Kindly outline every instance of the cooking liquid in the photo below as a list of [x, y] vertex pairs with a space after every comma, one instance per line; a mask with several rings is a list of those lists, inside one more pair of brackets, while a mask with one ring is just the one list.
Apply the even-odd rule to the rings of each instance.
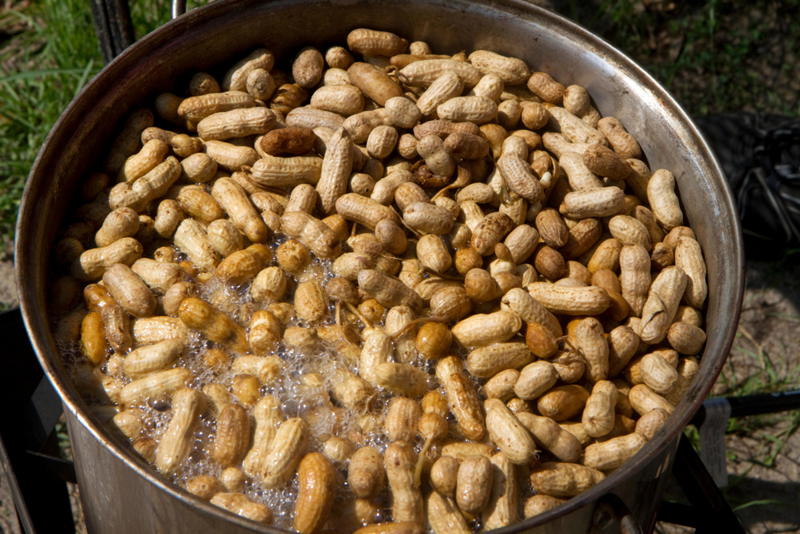
[[[358, 414], [336, 407], [327, 394], [332, 379], [344, 369], [357, 374], [357, 362], [346, 362], [337, 356], [336, 347], [326, 342], [321, 342], [317, 351], [309, 352], [287, 347], [282, 340], [275, 352], [283, 361], [283, 372], [273, 383], [261, 385], [260, 393], [272, 395], [279, 399], [284, 418], [302, 417], [311, 425], [307, 452], [322, 452], [324, 442], [332, 436], [351, 438], [356, 433], [361, 439], [356, 448], [371, 444], [383, 452], [389, 443], [382, 424], [391, 394], [380, 390], [369, 413], [374, 415], [375, 422], [370, 429], [361, 429], [357, 422]], [[177, 471], [168, 478], [184, 488], [188, 480], [199, 475], [220, 476], [222, 469], [213, 459], [216, 419], [207, 411], [201, 418], [194, 435], [193, 451]], [[249, 284], [233, 287], [222, 284], [215, 276], [204, 283], [197, 283], [200, 298], [213, 304], [247, 329], [252, 314], [268, 306], [252, 300]], [[195, 375], [189, 386], [199, 390], [213, 382], [225, 386], [234, 402], [233, 389], [234, 373], [230, 367], [214, 371], [202, 362], [207, 350], [215, 345], [197, 332], [191, 331], [187, 348], [171, 367], [186, 367]], [[297, 473], [284, 486], [269, 490], [264, 488], [259, 477], [248, 477], [243, 493], [251, 500], [270, 507], [274, 517], [273, 526], [291, 531], [294, 507], [298, 492]], [[142, 436], [159, 442], [167, 428], [172, 415], [169, 399], [146, 399], [136, 406], [144, 415]], [[347, 487], [347, 465], [338, 466], [339, 480], [332, 513], [325, 528], [336, 530], [361, 528], [359, 524], [344, 525], [341, 512], [354, 497]], [[334, 275], [331, 269], [332, 261], [314, 258], [300, 280], [316, 279], [323, 287]], [[61, 342], [59, 349], [68, 372], [87, 371], [78, 344], [67, 345]], [[373, 522], [391, 521], [391, 493], [388, 485], [374, 501], [381, 507]], [[410, 364], [426, 370], [429, 376], [429, 389], [438, 387], [435, 377], [435, 361], [428, 361], [417, 353]], [[518, 468], [519, 490], [519, 519], [523, 517], [524, 502], [533, 492], [525, 475]], [[300, 377], [308, 373], [318, 373], [325, 378], [327, 388], [309, 387], [301, 382]], [[449, 420], [451, 432], [448, 438], [461, 439], [451, 413]], [[283, 328], [312, 326], [295, 317]], [[335, 308], [332, 302], [324, 324], [335, 324]], [[109, 399], [96, 395], [85, 400], [91, 404], [106, 404]], [[274, 251], [287, 237], [280, 235], [269, 245]], [[423, 499], [432, 491], [423, 475]], [[438, 447], [434, 444], [428, 454], [433, 460], [439, 456]], [[421, 450], [424, 440], [418, 437], [413, 445], [417, 453]], [[472, 524], [474, 532], [481, 531], [481, 520], [479, 516]], [[465, 371], [479, 393], [481, 383]], [[120, 386], [131, 381], [120, 373]], [[293, 302], [293, 296], [287, 293], [283, 302]], [[458, 355], [465, 359], [468, 351], [462, 349]], [[105, 364], [99, 368], [107, 373], [109, 365]], [[253, 409], [251, 405], [247, 411], [252, 415]], [[242, 469], [241, 462], [234, 467]], [[179, 260], [186, 259], [181, 253]]]

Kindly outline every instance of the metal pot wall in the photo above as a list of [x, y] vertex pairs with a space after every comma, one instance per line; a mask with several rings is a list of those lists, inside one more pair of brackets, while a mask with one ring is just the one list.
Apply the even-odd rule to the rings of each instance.
[[160, 92], [172, 90], [198, 69], [215, 73], [258, 46], [266, 46], [280, 58], [290, 58], [301, 46], [312, 44], [322, 48], [343, 43], [348, 32], [357, 27], [385, 28], [411, 40], [425, 40], [436, 52], [448, 53], [483, 48], [524, 59], [534, 70], [544, 70], [566, 85], [576, 83], [587, 88], [603, 116], [616, 116], [639, 141], [651, 167], [672, 169], [678, 183], [686, 216], [702, 245], [708, 267], [709, 299], [706, 313], [708, 339], [698, 377], [670, 420], [634, 458], [595, 487], [558, 508], [502, 530], [506, 532], [586, 532], [597, 501], [606, 494], [616, 494], [626, 503], [645, 532], [652, 529], [681, 431], [705, 397], [724, 363], [734, 335], [743, 292], [743, 258], [737, 214], [723, 175], [710, 150], [684, 111], [650, 76], [614, 48], [572, 23], [520, 0], [499, 0], [487, 5], [469, 0], [357, 0], [316, 2], [305, 0], [220, 0], [176, 19], [131, 47], [106, 68], [77, 97], [52, 130], [35, 163], [25, 191], [17, 229], [16, 272], [21, 304], [27, 330], [43, 367], [64, 401], [87, 523], [92, 533], [186, 532], [277, 532], [250, 522], [204, 502], [170, 484], [109, 437], [108, 433], [91, 417], [62, 369], [48, 318], [47, 303], [49, 259], [61, 220], [77, 206], [68, 203], [81, 180], [101, 161], [131, 107], [148, 103]]

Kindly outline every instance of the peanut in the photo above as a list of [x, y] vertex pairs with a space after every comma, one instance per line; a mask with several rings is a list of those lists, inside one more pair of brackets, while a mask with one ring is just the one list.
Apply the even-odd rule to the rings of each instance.
[[417, 456], [413, 449], [406, 441], [394, 441], [388, 445], [384, 454], [384, 467], [393, 498], [392, 509], [392, 519], [397, 522], [403, 522], [408, 521], [423, 524], [423, 504], [420, 490], [414, 482], [414, 465], [416, 464]]
[[600, 380], [594, 385], [591, 396], [587, 399], [582, 418], [582, 423], [588, 435], [592, 437], [601, 437], [606, 435], [613, 429], [614, 423], [614, 408], [617, 403], [617, 391], [616, 387], [612, 382], [605, 380]]
[[306, 455], [300, 463], [298, 470], [299, 490], [294, 512], [293, 529], [302, 534], [313, 534], [321, 531], [330, 514], [333, 503], [337, 477], [333, 464], [322, 454], [314, 452]]
[[441, 323], [435, 323], [431, 322], [422, 326], [417, 334], [415, 341], [415, 345], [420, 354], [429, 359], [435, 359], [444, 356], [451, 346], [452, 340], [452, 334], [448, 328]]
[[508, 340], [518, 332], [521, 327], [521, 320], [515, 313], [508, 311], [501, 311], [491, 314], [482, 314], [474, 315], [461, 321], [453, 327], [452, 332], [454, 338], [465, 347], [472, 348], [485, 346]]
[[473, 456], [465, 459], [459, 467], [457, 475], [456, 490], [456, 501], [460, 509], [469, 514], [476, 514], [480, 512], [488, 505], [491, 494], [493, 471], [491, 461], [486, 456]]
[[211, 271], [219, 264], [219, 256], [200, 223], [192, 219], [186, 219], [181, 222], [176, 231], [174, 237], [175, 244], [182, 252], [186, 253], [193, 265], [204, 271]]
[[433, 464], [430, 474], [430, 480], [431, 484], [435, 490], [445, 496], [451, 497], [455, 497], [456, 486], [457, 482], [457, 475], [459, 467], [459, 462], [454, 458], [450, 456], [442, 456]]
[[690, 237], [680, 237], [674, 253], [675, 260], [675, 265], [683, 270], [687, 277], [686, 289], [683, 298], [686, 303], [695, 308], [702, 308], [708, 292], [706, 280], [706, 268], [701, 249], [696, 240]]
[[511, 342], [513, 343], [498, 343], [473, 350], [469, 355], [466, 362], [467, 369], [475, 376], [483, 378], [490, 378], [502, 371], [521, 367], [531, 362], [533, 355], [525, 343]]
[[183, 463], [190, 453], [193, 445], [193, 435], [201, 414], [205, 409], [205, 398], [199, 391], [188, 388], [182, 388], [174, 393], [172, 403], [174, 414], [158, 446], [156, 453], [156, 463], [160, 471], [167, 473], [173, 472]]
[[147, 285], [154, 293], [162, 295], [166, 293], [174, 284], [185, 281], [186, 277], [186, 273], [182, 270], [178, 264], [160, 262], [146, 258], [140, 258], [131, 266], [131, 270], [144, 281]]
[[270, 395], [265, 395], [256, 405], [253, 412], [255, 423], [255, 429], [252, 446], [244, 458], [243, 465], [244, 471], [253, 477], [264, 471], [266, 459], [282, 419], [279, 400]]
[[179, 311], [180, 320], [190, 328], [200, 331], [210, 340], [224, 345], [234, 352], [243, 354], [249, 350], [245, 331], [229, 317], [223, 313], [215, 309], [209, 304], [197, 298], [188, 298], [181, 303]]
[[166, 340], [152, 345], [141, 347], [129, 353], [124, 360], [124, 368], [125, 374], [133, 379], [141, 378], [153, 372], [162, 370], [170, 364], [182, 353], [184, 349], [182, 340]]
[[484, 416], [477, 393], [474, 388], [461, 371], [461, 362], [454, 357], [450, 356], [439, 361], [436, 368], [436, 376], [440, 383], [444, 386], [449, 406], [458, 423], [461, 430], [467, 438], [477, 440], [482, 438], [485, 432]]
[[225, 212], [216, 200], [209, 194], [204, 191], [202, 187], [196, 186], [182, 187], [176, 199], [179, 203], [181, 208], [186, 214], [202, 223], [208, 224], [215, 220], [224, 218]]
[[537, 402], [537, 407], [540, 413], [556, 421], [565, 421], [582, 410], [591, 393], [579, 385], [571, 384], [569, 385], [555, 387], [540, 397]]
[[607, 293], [601, 288], [595, 286], [581, 287], [560, 287], [540, 282], [535, 282], [526, 288], [532, 297], [541, 303], [551, 313], [571, 315], [597, 315], [605, 311], [611, 303]]
[[667, 401], [673, 406], [677, 406], [683, 398], [691, 385], [694, 378], [697, 374], [699, 370], [699, 364], [696, 358], [692, 357], [682, 358], [677, 367], [678, 375], [678, 380], [675, 386], [666, 397]]
[[269, 238], [269, 230], [248, 198], [246, 192], [235, 181], [221, 177], [213, 184], [212, 195], [229, 215], [232, 221], [246, 237], [254, 243], [263, 243]]
[[620, 466], [633, 456], [647, 442], [647, 438], [638, 432], [634, 432], [629, 434], [610, 439], [610, 440], [590, 445], [586, 447], [583, 463], [588, 467], [603, 471], [607, 471], [615, 469]]
[[399, 79], [404, 84], [413, 87], [424, 87], [429, 85], [445, 72], [451, 71], [460, 77], [467, 86], [473, 86], [478, 83], [482, 75], [480, 71], [470, 64], [450, 59], [432, 59], [428, 60], [423, 60], [412, 63], [401, 69], [399, 73]]
[[188, 330], [186, 326], [179, 318], [163, 317], [156, 317], [136, 319], [133, 324], [133, 336], [135, 341], [140, 344], [153, 344], [168, 339], [177, 339], [186, 340], [188, 337]]
[[524, 509], [524, 516], [526, 519], [538, 515], [556, 507], [567, 500], [547, 495], [541, 495], [537, 494], [532, 496], [526, 501]]
[[320, 179], [323, 159], [315, 156], [302, 156], [287, 158], [268, 155], [256, 161], [252, 166], [252, 180], [258, 185], [264, 187], [292, 187], [304, 183], [315, 185]]
[[81, 348], [83, 353], [93, 364], [97, 365], [101, 363], [105, 358], [108, 347], [102, 321], [101, 313], [97, 312], [93, 312], [86, 315], [81, 322], [80, 333]]
[[428, 497], [427, 502], [427, 517], [428, 523], [435, 534], [467, 534], [472, 531], [468, 526], [464, 517], [455, 504], [451, 499], [434, 490]]
[[365, 96], [382, 106], [392, 97], [399, 97], [403, 96], [402, 88], [387, 75], [373, 66], [366, 63], [357, 62], [348, 67], [347, 72], [353, 84], [361, 90]]
[[197, 133], [204, 141], [213, 140], [225, 141], [233, 138], [244, 137], [256, 134], [263, 134], [272, 129], [276, 122], [276, 116], [271, 110], [264, 108], [245, 108], [215, 113], [204, 118], [197, 125]]
[[217, 494], [223, 492], [225, 488], [215, 477], [207, 475], [201, 475], [189, 479], [186, 483], [186, 489], [194, 495], [204, 500], [209, 501]]
[[588, 489], [601, 481], [605, 478], [602, 472], [592, 468], [570, 463], [562, 463], [546, 462], [532, 472], [530, 477], [533, 488], [537, 493], [557, 497], [572, 497]]
[[274, 55], [268, 50], [264, 48], [259, 48], [251, 53], [231, 67], [227, 72], [222, 81], [221, 88], [226, 91], [243, 91], [246, 85], [246, 81], [250, 73], [256, 69], [262, 69], [268, 71], [272, 70], [275, 62]]
[[115, 264], [131, 265], [142, 255], [143, 247], [136, 239], [129, 237], [124, 237], [105, 247], [86, 250], [72, 263], [70, 271], [72, 275], [80, 280], [86, 281], [99, 279], [109, 267]]
[[414, 400], [402, 397], [395, 397], [390, 401], [384, 422], [385, 432], [391, 441], [402, 441], [413, 442], [417, 429], [417, 425], [421, 416], [421, 409], [418, 403]]
[[217, 431], [213, 454], [214, 459], [224, 468], [237, 464], [246, 455], [250, 441], [250, 420], [247, 411], [239, 405], [233, 404], [227, 404], [217, 418]]
[[620, 157], [625, 159], [636, 158], [641, 158], [641, 149], [636, 141], [624, 128], [616, 118], [612, 117], [606, 117], [598, 121], [597, 127], [605, 136], [614, 150]]
[[656, 171], [650, 179], [647, 185], [647, 199], [657, 220], [665, 230], [669, 231], [683, 224], [683, 214], [680, 208], [679, 201], [675, 192], [675, 179], [671, 172], [661, 169]]
[[659, 408], [671, 414], [673, 410], [673, 406], [663, 397], [656, 393], [645, 384], [639, 384], [632, 387], [628, 395], [628, 397], [633, 408], [638, 414], [642, 416], [655, 409]]
[[121, 263], [113, 265], [107, 269], [103, 275], [103, 281], [109, 293], [127, 312], [136, 317], [148, 317], [154, 315], [156, 306], [156, 301], [153, 293], [136, 273], [126, 265]]
[[363, 269], [358, 274], [358, 284], [360, 288], [375, 298], [382, 306], [391, 307], [401, 305], [409, 306], [413, 310], [419, 311], [422, 307], [422, 301], [418, 294], [399, 280], [390, 277], [374, 269]]
[[286, 482], [291, 476], [305, 451], [308, 441], [309, 425], [302, 418], [292, 418], [281, 423], [270, 448], [261, 472], [263, 484], [267, 488], [275, 488]]
[[371, 446], [359, 448], [352, 456], [348, 469], [348, 485], [351, 491], [359, 498], [371, 498], [378, 494], [385, 486], [386, 474], [384, 467], [382, 455], [377, 449]]
[[677, 310], [680, 300], [684, 293], [688, 278], [680, 267], [672, 266], [660, 272], [650, 287], [648, 297], [642, 312], [642, 330], [639, 335], [644, 342], [650, 344], [658, 343], [664, 338]]
[[141, 133], [147, 128], [152, 126], [154, 118], [152, 111], [142, 108], [134, 111], [129, 116], [123, 129], [116, 138], [109, 154], [105, 161], [104, 168], [106, 173], [113, 176], [118, 173], [124, 164], [127, 158], [133, 155], [139, 150]]
[[115, 210], [108, 214], [104, 221], [102, 226], [95, 236], [95, 242], [100, 247], [105, 247], [125, 237], [134, 237], [139, 229], [139, 218], [137, 213], [130, 208], [123, 207]]
[[648, 440], [652, 438], [665, 422], [670, 415], [662, 409], [657, 408], [641, 416], [636, 423], [635, 432], [643, 436]]
[[455, 73], [450, 71], [446, 71], [433, 81], [417, 101], [417, 106], [423, 115], [431, 115], [436, 109], [440, 105], [450, 99], [461, 95], [464, 85], [462, 79]]
[[556, 382], [558, 378], [557, 372], [551, 363], [544, 361], [536, 361], [525, 366], [520, 373], [520, 376], [514, 387], [514, 391], [517, 396], [524, 400], [531, 400], [535, 399], [550, 389]]
[[339, 198], [336, 202], [336, 212], [347, 220], [353, 221], [363, 225], [371, 230], [375, 230], [378, 223], [384, 219], [388, 219], [397, 224], [401, 223], [396, 214], [389, 208], [372, 199], [353, 193], [348, 193]]
[[272, 524], [273, 515], [270, 509], [266, 506], [262, 504], [251, 502], [245, 495], [238, 493], [230, 493], [223, 492], [215, 494], [210, 502], [225, 509], [243, 517], [265, 524]]
[[328, 142], [327, 150], [323, 159], [319, 181], [316, 185], [322, 211], [326, 214], [332, 213], [336, 202], [347, 191], [347, 182], [352, 169], [352, 143], [349, 132], [342, 128], [335, 132]]
[[281, 218], [281, 227], [283, 232], [290, 237], [296, 238], [320, 258], [329, 259], [337, 257], [341, 252], [341, 243], [339, 237], [323, 222], [304, 212], [287, 212]]
[[574, 463], [578, 461], [583, 452], [580, 443], [576, 437], [559, 427], [557, 423], [548, 417], [537, 416], [529, 413], [518, 413], [516, 416], [522, 424], [532, 435], [537, 445], [539, 444], [563, 462]]
[[496, 74], [508, 85], [518, 85], [527, 82], [530, 77], [531, 73], [528, 67], [521, 59], [506, 57], [496, 53], [484, 50], [480, 50], [470, 54], [468, 58], [469, 62], [483, 72], [492, 72]]
[[503, 402], [497, 399], [489, 399], [484, 402], [486, 413], [486, 427], [491, 440], [496, 443], [501, 452], [510, 463], [517, 465], [529, 464], [534, 458], [536, 453], [536, 446], [530, 434], [520, 421], [506, 406]]

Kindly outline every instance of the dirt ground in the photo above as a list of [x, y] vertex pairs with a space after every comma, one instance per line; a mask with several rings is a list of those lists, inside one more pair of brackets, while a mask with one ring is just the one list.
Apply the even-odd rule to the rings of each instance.
[[[711, 393], [730, 396], [731, 391], [746, 392], [747, 382], [764, 384], [763, 393], [800, 389], [800, 343], [800, 284], [795, 275], [798, 265], [751, 262], [747, 263], [747, 287], [739, 325], [739, 334], [723, 373], [731, 378], [719, 378]], [[743, 418], [733, 423], [734, 430], [726, 438], [730, 487], [727, 492], [728, 501], [735, 506], [747, 506], [737, 512], [747, 530], [754, 534], [777, 532], [800, 532], [800, 453], [800, 410], [773, 415]]]

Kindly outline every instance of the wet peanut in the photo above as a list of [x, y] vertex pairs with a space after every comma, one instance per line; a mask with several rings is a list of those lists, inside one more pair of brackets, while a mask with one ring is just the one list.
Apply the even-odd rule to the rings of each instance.
[[570, 463], [561, 463], [547, 462], [538, 467], [531, 473], [531, 483], [536, 493], [558, 497], [571, 497], [583, 492], [601, 481], [605, 478], [602, 472], [588, 467]]
[[329, 516], [333, 505], [337, 477], [334, 466], [326, 457], [319, 453], [308, 453], [300, 463], [298, 469], [299, 490], [294, 512], [293, 529], [302, 534], [314, 534], [321, 530]]
[[302, 419], [296, 418], [286, 420], [280, 425], [264, 462], [264, 466], [261, 473], [264, 486], [268, 488], [274, 488], [284, 483], [291, 477], [305, 450], [307, 444], [309, 428], [307, 423]]
[[530, 464], [536, 453], [536, 446], [529, 432], [516, 416], [509, 410], [503, 402], [497, 399], [489, 399], [484, 402], [486, 413], [486, 427], [491, 440], [495, 443], [511, 464], [520, 465]]
[[472, 385], [461, 371], [461, 362], [452, 356], [440, 360], [436, 368], [436, 374], [439, 381], [444, 386], [450, 408], [456, 418], [463, 433], [469, 439], [480, 439], [485, 432], [484, 414], [477, 393]]
[[190, 328], [195, 329], [201, 332], [212, 341], [223, 344], [233, 351], [242, 354], [248, 351], [248, 346], [245, 331], [228, 316], [215, 309], [209, 304], [197, 298], [188, 298], [182, 302], [179, 311], [180, 320]]
[[423, 519], [423, 505], [421, 493], [414, 481], [414, 468], [417, 458], [413, 448], [405, 441], [393, 441], [386, 449], [384, 456], [384, 464], [387, 478], [392, 494], [392, 519], [397, 522], [411, 521], [422, 525]]
[[192, 449], [194, 431], [199, 421], [199, 417], [205, 409], [206, 405], [204, 396], [199, 391], [188, 388], [182, 388], [177, 391], [173, 397], [172, 403], [174, 414], [158, 446], [156, 453], [156, 464], [162, 472], [169, 473], [175, 470], [185, 461]]
[[481, 512], [488, 504], [491, 493], [493, 470], [491, 462], [486, 456], [472, 456], [464, 460], [459, 467], [457, 475], [456, 492], [456, 501], [460, 509], [469, 514], [475, 514]]
[[569, 385], [555, 387], [540, 397], [537, 402], [537, 407], [540, 413], [556, 421], [565, 421], [582, 410], [591, 393], [579, 385], [571, 384]]
[[604, 442], [592, 444], [586, 447], [583, 462], [585, 466], [602, 471], [608, 471], [619, 467], [632, 457], [647, 442], [647, 438], [638, 432], [634, 432], [629, 434], [613, 438]]

